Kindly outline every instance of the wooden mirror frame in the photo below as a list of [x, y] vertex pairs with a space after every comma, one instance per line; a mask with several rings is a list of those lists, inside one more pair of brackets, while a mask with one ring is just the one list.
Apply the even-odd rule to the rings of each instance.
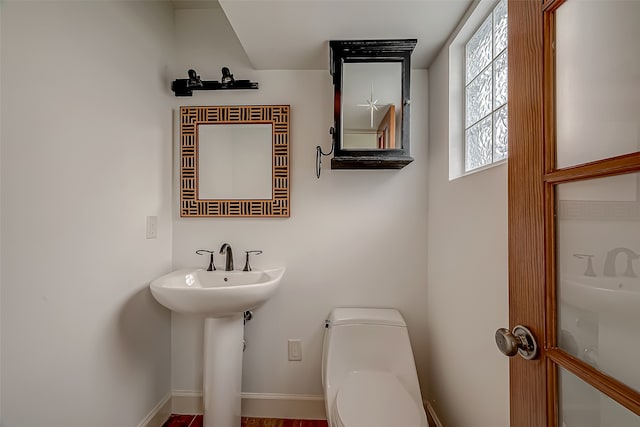
[[[214, 216], [231, 217], [290, 217], [289, 190], [289, 105], [260, 105], [256, 106], [181, 106], [180, 111], [180, 217], [210, 217]], [[198, 172], [199, 126], [210, 124], [270, 124], [272, 128], [272, 197], [268, 199], [200, 199], [198, 194]]]
[[[333, 138], [334, 156], [331, 161], [331, 169], [401, 169], [414, 160], [410, 155], [410, 88], [411, 54], [417, 43], [417, 39], [401, 39], [397, 40], [330, 40], [330, 62], [334, 88], [334, 127], [332, 132]], [[400, 62], [402, 67], [401, 71], [402, 77], [402, 105], [398, 106], [401, 110], [401, 122], [396, 124], [401, 127], [401, 141], [395, 143], [395, 148], [380, 150], [355, 150], [342, 148], [342, 125], [341, 118], [343, 83], [343, 66], [345, 62]]]

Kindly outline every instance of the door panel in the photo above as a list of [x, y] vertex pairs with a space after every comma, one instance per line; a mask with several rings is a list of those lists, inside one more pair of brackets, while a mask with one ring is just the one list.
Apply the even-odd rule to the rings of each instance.
[[621, 427], [628, 426], [637, 427], [640, 423], [637, 415], [607, 396], [564, 369], [560, 369], [559, 376], [560, 406], [560, 426], [573, 427]]
[[560, 6], [555, 14], [555, 76], [557, 155], [557, 167], [562, 168], [638, 151], [640, 139], [640, 83], [640, 24], [640, 1], [585, 0], [570, 0]]
[[640, 391], [640, 370], [637, 365], [640, 360], [640, 269], [640, 203], [637, 199], [640, 172], [622, 175], [561, 184], [556, 187], [556, 261], [558, 297], [558, 344], [559, 348], [597, 369]]
[[[515, 427], [585, 426], [563, 410], [592, 401], [581, 414], [601, 427], [640, 427], [640, 382], [631, 366], [640, 354], [634, 347], [640, 340], [633, 307], [635, 294], [627, 292], [620, 302], [620, 291], [637, 292], [631, 268], [640, 270], [634, 254], [640, 252], [640, 178], [640, 68], [636, 34], [640, 35], [640, 14], [629, 17], [636, 9], [625, 2], [606, 0], [580, 4], [585, 0], [509, 0], [509, 260], [510, 328], [520, 324], [531, 329], [541, 345], [540, 357], [530, 362], [516, 357], [510, 363], [511, 425]], [[584, 287], [576, 292], [573, 281]], [[615, 418], [606, 418], [613, 413], [625, 414]], [[607, 19], [613, 19], [613, 25], [602, 25]], [[624, 2], [625, 12], [615, 9]], [[587, 9], [601, 6], [597, 13]], [[619, 320], [623, 311], [627, 320]]]
[[[541, 345], [544, 336], [545, 296], [545, 267], [544, 186], [541, 177], [544, 172], [543, 151], [543, 66], [542, 10], [541, 3], [536, 1], [508, 0], [508, 44], [509, 48], [508, 67], [509, 111], [508, 123], [509, 131], [508, 183], [509, 277], [509, 315], [510, 329], [519, 324], [529, 327]], [[540, 427], [546, 425], [548, 408], [546, 400], [547, 382], [546, 362], [543, 347], [540, 357], [529, 362], [517, 356], [510, 359], [510, 401], [511, 427]]]

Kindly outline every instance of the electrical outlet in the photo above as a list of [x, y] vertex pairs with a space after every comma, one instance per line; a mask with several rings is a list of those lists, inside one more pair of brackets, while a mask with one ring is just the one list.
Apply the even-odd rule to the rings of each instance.
[[288, 361], [302, 361], [302, 356], [301, 339], [288, 339]]
[[155, 239], [157, 238], [158, 230], [158, 217], [156, 216], [147, 216], [146, 221], [146, 238], [149, 239]]

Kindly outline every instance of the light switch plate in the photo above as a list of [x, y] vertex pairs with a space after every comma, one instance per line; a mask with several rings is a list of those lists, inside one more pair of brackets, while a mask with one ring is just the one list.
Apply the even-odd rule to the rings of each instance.
[[288, 361], [302, 361], [302, 356], [301, 339], [288, 339]]
[[155, 239], [157, 238], [158, 228], [158, 217], [156, 216], [147, 216], [146, 221], [146, 238], [149, 239]]

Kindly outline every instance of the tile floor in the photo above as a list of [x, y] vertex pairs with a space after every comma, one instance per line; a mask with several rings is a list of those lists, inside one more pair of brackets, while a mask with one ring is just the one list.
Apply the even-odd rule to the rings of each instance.
[[[241, 427], [328, 427], [327, 421], [321, 420], [302, 420], [280, 419], [258, 418], [247, 418], [243, 417]], [[163, 425], [163, 427], [203, 427], [203, 415], [181, 415], [173, 414]]]

